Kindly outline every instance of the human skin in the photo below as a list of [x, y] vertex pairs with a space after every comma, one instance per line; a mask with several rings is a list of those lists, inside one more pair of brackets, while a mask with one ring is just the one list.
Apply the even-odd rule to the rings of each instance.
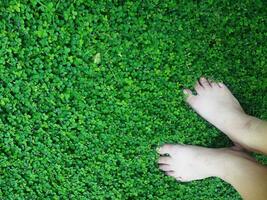
[[210, 81], [205, 78], [201, 78], [196, 84], [195, 89], [197, 94], [195, 96], [190, 89], [185, 89], [186, 99], [187, 103], [199, 114], [205, 119], [226, 134], [237, 145], [230, 148], [223, 148], [217, 149], [207, 148], [189, 145], [171, 144], [166, 144], [158, 149], [158, 153], [161, 155], [158, 161], [159, 168], [164, 171], [166, 175], [174, 177], [178, 181], [186, 182], [211, 177], [218, 177], [232, 185], [240, 194], [244, 199], [253, 200], [265, 200], [267, 197], [267, 167], [258, 163], [243, 150], [245, 149], [262, 153], [267, 154], [267, 122], [246, 114], [237, 100], [232, 94], [225, 84]]

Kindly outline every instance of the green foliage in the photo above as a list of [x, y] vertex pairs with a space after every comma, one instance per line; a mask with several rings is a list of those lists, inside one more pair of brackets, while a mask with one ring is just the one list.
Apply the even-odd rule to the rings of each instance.
[[192, 87], [199, 75], [206, 75], [225, 82], [239, 99], [247, 112], [261, 118], [267, 119], [266, 106], [266, 58], [267, 6], [265, 1], [256, 0], [220, 1], [211, 0], [201, 1], [161, 1], [157, 0], [145, 1], [93, 1], [85, 0], [63, 1], [29, 0], [25, 1], [11, 0], [2, 0], [0, 4], [0, 141], [0, 199], [163, 199], [241, 199], [231, 186], [217, 179], [211, 179], [184, 184], [176, 182], [159, 171], [156, 164], [157, 157], [155, 147], [166, 142], [193, 144], [214, 147], [225, 146], [231, 144], [227, 138], [199, 117], [184, 103], [181, 88]]

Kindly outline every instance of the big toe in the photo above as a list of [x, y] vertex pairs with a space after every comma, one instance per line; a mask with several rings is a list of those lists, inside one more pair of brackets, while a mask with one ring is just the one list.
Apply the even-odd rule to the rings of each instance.
[[177, 150], [178, 152], [182, 147], [186, 146], [182, 144], [164, 144], [164, 145], [158, 148], [157, 151], [160, 155], [164, 155], [168, 154], [170, 156], [177, 154]]
[[164, 145], [158, 148], [157, 151], [160, 155], [166, 155], [166, 154], [170, 155], [173, 151], [173, 145], [169, 144], [164, 144]]

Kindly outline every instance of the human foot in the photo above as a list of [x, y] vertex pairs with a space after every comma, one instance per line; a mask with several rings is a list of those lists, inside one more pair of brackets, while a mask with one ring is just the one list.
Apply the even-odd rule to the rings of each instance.
[[[158, 161], [159, 167], [161, 170], [165, 171], [166, 175], [174, 177], [178, 181], [186, 182], [194, 180], [198, 180], [216, 176], [223, 179], [227, 171], [224, 163], [228, 161], [233, 161], [238, 159], [253, 160], [248, 154], [228, 148], [214, 149], [207, 148], [189, 145], [181, 145], [177, 144], [173, 145], [169, 144], [166, 144], [159, 148], [158, 153], [161, 155]], [[164, 155], [168, 154], [168, 156]]]
[[250, 121], [250, 117], [245, 113], [237, 100], [232, 94], [228, 88], [222, 83], [217, 83], [209, 81], [205, 78], [201, 78], [196, 84], [195, 89], [198, 95], [193, 95], [192, 91], [186, 88], [183, 92], [187, 95], [186, 100], [191, 107], [199, 114], [205, 119], [229, 136], [233, 141], [243, 144], [245, 142], [239, 141], [243, 138], [239, 135], [244, 133], [249, 125]]

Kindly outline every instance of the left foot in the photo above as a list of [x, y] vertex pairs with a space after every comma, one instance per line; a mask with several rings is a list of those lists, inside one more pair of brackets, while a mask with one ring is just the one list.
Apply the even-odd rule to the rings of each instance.
[[[221, 178], [224, 177], [225, 169], [224, 170], [225, 163], [229, 159], [244, 159], [251, 160], [253, 159], [248, 154], [227, 148], [213, 149], [195, 146], [189, 145], [181, 145], [175, 144], [176, 145], [166, 144], [159, 148], [158, 153], [161, 155], [158, 161], [159, 167], [161, 170], [165, 171], [166, 175], [174, 177], [176, 180], [184, 182], [203, 179], [216, 176]], [[163, 155], [168, 154], [168, 157]]]
[[191, 107], [199, 114], [205, 119], [226, 134], [235, 142], [242, 144], [245, 140], [244, 136], [247, 131], [251, 119], [243, 110], [236, 98], [232, 94], [230, 90], [222, 83], [213, 82], [203, 77], [196, 83], [195, 89], [198, 95], [193, 95], [190, 89], [185, 89], [184, 92], [187, 96], [186, 100]]

